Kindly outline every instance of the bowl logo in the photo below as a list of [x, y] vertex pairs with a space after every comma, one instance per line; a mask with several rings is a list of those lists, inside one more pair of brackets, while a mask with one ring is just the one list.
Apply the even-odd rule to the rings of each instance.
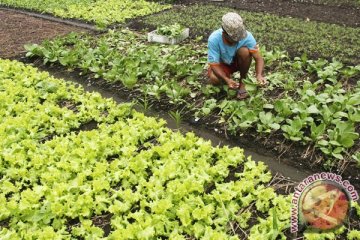
[[295, 233], [299, 231], [299, 228], [303, 229], [305, 227], [321, 230], [331, 230], [344, 224], [348, 218], [351, 207], [351, 202], [359, 200], [359, 196], [353, 185], [351, 185], [349, 181], [343, 180], [341, 176], [334, 173], [323, 172], [311, 175], [302, 181], [295, 189], [292, 200], [291, 217], [291, 232]]
[[300, 217], [300, 223], [310, 226], [317, 229], [326, 230], [335, 228], [343, 224], [345, 220], [348, 215], [350, 208], [350, 200], [348, 196], [342, 188], [337, 186], [333, 183], [328, 181], [319, 181], [307, 187], [300, 198], [300, 205], [299, 209]]

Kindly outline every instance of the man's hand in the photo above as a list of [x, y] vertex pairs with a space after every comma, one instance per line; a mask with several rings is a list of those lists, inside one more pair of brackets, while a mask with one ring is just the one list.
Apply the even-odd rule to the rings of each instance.
[[227, 82], [228, 87], [231, 89], [238, 89], [240, 86], [241, 85], [237, 82], [231, 79], [230, 78]]
[[265, 79], [264, 77], [260, 75], [260, 76], [255, 77], [257, 78], [257, 79], [258, 84], [261, 86], [265, 86], [267, 83], [266, 77]]
[[259, 50], [255, 52], [251, 53], [255, 60], [255, 69], [257, 81], [260, 86], [265, 86], [267, 83], [266, 79], [262, 76], [263, 71], [264, 67], [264, 60], [261, 55]]

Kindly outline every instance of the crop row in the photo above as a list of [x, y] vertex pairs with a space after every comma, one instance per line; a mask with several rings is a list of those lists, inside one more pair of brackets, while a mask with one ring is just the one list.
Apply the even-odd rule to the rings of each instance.
[[44, 13], [49, 13], [62, 18], [71, 18], [83, 20], [95, 23], [100, 27], [104, 27], [114, 23], [121, 23], [130, 18], [147, 15], [151, 13], [157, 12], [170, 7], [169, 5], [162, 5], [152, 2], [148, 2], [144, 0], [138, 0], [134, 1], [130, 0], [95, 0], [97, 1], [89, 0], [62, 0], [58, 1], [46, 0], [0, 0], [0, 4], [6, 6], [22, 8], [33, 10]]
[[[359, 64], [358, 52], [360, 51], [360, 40], [358, 37], [360, 34], [360, 28], [346, 27], [337, 25], [317, 22], [287, 17], [282, 17], [272, 14], [241, 11], [236, 11], [243, 17], [248, 30], [252, 32], [259, 44], [273, 49], [276, 48], [286, 50], [294, 56], [298, 56], [304, 53], [312, 57], [321, 57], [330, 60], [334, 57], [343, 62], [354, 64]], [[205, 41], [213, 30], [220, 28], [222, 14], [235, 10], [231, 8], [209, 5], [191, 5], [180, 8], [176, 8], [157, 14], [146, 17], [140, 21], [152, 26], [159, 26], [177, 23], [190, 28], [190, 31], [193, 35], [202, 36]]]
[[[1, 107], [2, 119], [0, 126], [1, 146], [0, 163], [0, 239], [71, 239], [75, 237], [89, 239], [155, 239], [159, 237], [174, 239], [185, 239], [190, 237], [206, 239], [237, 239], [241, 238], [256, 239], [285, 239], [284, 231], [289, 228], [290, 208], [290, 197], [279, 195], [268, 185], [272, 176], [265, 165], [245, 158], [240, 148], [212, 147], [210, 142], [199, 138], [191, 133], [185, 135], [166, 129], [164, 121], [151, 118], [132, 110], [130, 105], [117, 105], [111, 100], [106, 100], [94, 93], [85, 93], [80, 89], [15, 61], [0, 60], [1, 95], [9, 96]], [[84, 121], [90, 115], [98, 121], [97, 129], [75, 132], [68, 128], [62, 128], [52, 123], [61, 121], [65, 127], [73, 113], [77, 115], [73, 120]], [[348, 239], [356, 239], [360, 232], [343, 227], [335, 231], [324, 233], [305, 232], [306, 239], [334, 238], [339, 234], [348, 234]], [[61, 111], [57, 105], [64, 98], [80, 103], [70, 110], [68, 104]], [[59, 130], [54, 138], [41, 141], [42, 137], [52, 129]], [[110, 216], [109, 220], [101, 225], [96, 220], [105, 216]], [[237, 169], [235, 175], [231, 169]], [[35, 113], [41, 117], [34, 118]], [[359, 206], [354, 204], [360, 213]]]
[[42, 46], [36, 45], [27, 46], [29, 56], [39, 56], [46, 62], [58, 62], [67, 67], [76, 68], [83, 73], [92, 73], [95, 78], [101, 77], [110, 82], [121, 82], [126, 88], [135, 89], [145, 106], [157, 101], [167, 101], [178, 109], [175, 115], [180, 119], [181, 109], [185, 109], [197, 119], [212, 116], [217, 124], [225, 127], [227, 131], [235, 135], [248, 129], [253, 129], [265, 136], [280, 134], [287, 139], [307, 145], [314, 149], [320, 150], [327, 159], [325, 167], [331, 167], [348, 161], [360, 164], [359, 153], [354, 146], [359, 142], [358, 128], [360, 120], [359, 106], [360, 102], [359, 85], [347, 83], [360, 74], [360, 66], [344, 66], [340, 61], [308, 60], [305, 55], [291, 62], [285, 52], [273, 51], [262, 51], [269, 68], [267, 75], [270, 85], [266, 88], [258, 88], [253, 77], [249, 76], [245, 81], [250, 97], [247, 101], [237, 101], [232, 99], [235, 92], [224, 87], [220, 88], [204, 84], [203, 75], [206, 58], [204, 45], [193, 42], [183, 46], [163, 46], [146, 43], [142, 37], [128, 31], [119, 32], [111, 31], [99, 38], [85, 36], [71, 35], [65, 38], [45, 42]]
[[[131, 110], [128, 105], [116, 105], [113, 101], [103, 99], [97, 94], [84, 94], [81, 89], [66, 84], [34, 69], [15, 62], [0, 60], [1, 96], [7, 96], [7, 101], [2, 102], [1, 142], [0, 189], [0, 222], [7, 225], [0, 225], [0, 239], [67, 239], [77, 237], [98, 239], [104, 237], [104, 230], [93, 223], [94, 218], [105, 213], [111, 214], [111, 230], [108, 239], [147, 239], [159, 236], [166, 236], [175, 239], [183, 239], [187, 236], [204, 237], [210, 239], [225, 239], [236, 233], [230, 231], [228, 224], [239, 225], [256, 238], [260, 236], [265, 237], [272, 225], [271, 220], [278, 217], [278, 235], [282, 235], [288, 221], [289, 198], [278, 196], [273, 189], [263, 186], [271, 180], [271, 175], [262, 162], [257, 164], [250, 159], [246, 160], [241, 149], [213, 148], [210, 143], [198, 138], [192, 134], [183, 136], [179, 133], [174, 133], [164, 127], [164, 121], [158, 121]], [[86, 119], [85, 115], [95, 117], [99, 122], [97, 129], [72, 133], [67, 125], [78, 126], [69, 119], [80, 122]], [[264, 220], [250, 229], [247, 222], [257, 216], [250, 212], [252, 204], [256, 206], [255, 211], [279, 213]], [[82, 99], [81, 105], [77, 105], [78, 112], [57, 106], [58, 100], [65, 97], [74, 101]], [[244, 166], [233, 180], [224, 181], [228, 176], [230, 167], [234, 168], [240, 165]], [[57, 133], [56, 137], [41, 143], [42, 137], [50, 133]], [[69, 219], [79, 219], [75, 226], [68, 223]], [[245, 211], [238, 216], [240, 210]], [[109, 112], [103, 116], [105, 110]]]

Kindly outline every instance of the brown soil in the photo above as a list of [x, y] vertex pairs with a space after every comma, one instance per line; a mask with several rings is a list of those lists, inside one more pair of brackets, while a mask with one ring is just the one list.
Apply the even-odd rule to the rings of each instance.
[[24, 44], [31, 43], [36, 43], [40, 44], [44, 40], [53, 38], [57, 36], [65, 35], [71, 32], [84, 32], [88, 31], [81, 28], [72, 26], [38, 18], [29, 16], [23, 14], [17, 13], [7, 10], [0, 10], [0, 58], [13, 58], [25, 52], [24, 48]]
[[349, 4], [327, 5], [316, 3], [302, 2], [298, 2], [286, 0], [209, 0], [177, 0], [176, 3], [180, 4], [209, 3], [245, 10], [259, 12], [264, 12], [276, 14], [280, 16], [290, 16], [305, 19], [313, 20], [321, 22], [331, 23], [353, 27], [360, 27], [360, 5], [356, 6], [353, 6]]

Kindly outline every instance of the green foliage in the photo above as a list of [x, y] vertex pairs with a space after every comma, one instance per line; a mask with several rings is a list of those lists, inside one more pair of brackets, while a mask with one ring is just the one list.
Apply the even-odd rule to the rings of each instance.
[[[337, 239], [337, 236], [342, 234], [344, 233], [346, 229], [345, 226], [342, 226], [332, 231], [324, 231], [308, 230], [310, 229], [305, 230], [304, 235], [305, 239], [308, 240], [328, 240]], [[343, 239], [342, 237], [341, 239]]]
[[[321, 23], [313, 21], [305, 21], [301, 19], [282, 17], [272, 14], [241, 11], [237, 11], [243, 18], [248, 29], [254, 36], [261, 46], [271, 46], [271, 48], [277, 48], [288, 51], [294, 55], [297, 54], [305, 53], [309, 56], [331, 59], [335, 57], [343, 62], [354, 64], [360, 64], [358, 56], [360, 49], [359, 28], [346, 27], [333, 24]], [[174, 9], [159, 14], [146, 17], [144, 22], [155, 26], [166, 25], [177, 23], [190, 28], [192, 32], [198, 36], [202, 36], [204, 40], [208, 39], [209, 34], [220, 27], [222, 15], [235, 9], [211, 5], [198, 5], [194, 4], [180, 9]]]
[[175, 38], [181, 35], [184, 29], [180, 24], [174, 23], [176, 24], [170, 25], [165, 25], [157, 27], [157, 31], [156, 29], [157, 34], [171, 37]]
[[170, 111], [169, 114], [171, 118], [175, 121], [176, 127], [177, 128], [179, 128], [182, 121], [182, 118], [181, 111], [177, 110], [175, 111]]
[[[140, 37], [129, 31], [116, 32], [110, 31], [99, 38], [74, 35], [45, 42], [41, 46], [35, 45], [27, 46], [29, 56], [39, 56], [43, 58], [45, 63], [57, 61], [67, 67], [80, 69], [84, 74], [89, 72], [93, 74], [95, 78], [103, 78], [110, 82], [121, 82], [125, 88], [137, 89], [145, 96], [144, 105], [149, 106], [160, 100], [165, 100], [174, 106], [194, 112], [195, 119], [210, 117], [215, 114], [219, 114], [216, 123], [224, 125], [232, 135], [250, 128], [254, 128], [261, 134], [281, 133], [285, 138], [306, 145], [310, 144], [321, 151], [328, 160], [326, 167], [337, 165], [338, 160], [358, 161], [358, 153], [349, 154], [359, 140], [359, 135], [356, 131], [356, 127], [360, 120], [360, 112], [358, 108], [360, 102], [359, 85], [355, 86], [349, 91], [345, 90], [347, 80], [351, 77], [357, 76], [360, 72], [360, 66], [347, 66], [335, 59], [331, 62], [323, 59], [311, 60], [306, 55], [290, 60], [285, 52], [276, 50], [267, 51], [262, 48], [265, 61], [270, 61], [270, 67], [275, 69], [266, 74], [270, 84], [265, 88], [258, 88], [255, 78], [250, 74], [244, 81], [246, 88], [250, 95], [249, 99], [245, 101], [238, 101], [229, 99], [237, 93], [224, 85], [223, 89], [209, 85], [203, 86], [201, 82], [206, 56], [205, 45], [194, 42], [181, 46], [164, 46], [146, 43], [144, 37]], [[278, 92], [278, 96], [268, 97], [273, 91]], [[172, 116], [179, 120], [175, 109]], [[219, 94], [225, 94], [220, 100]], [[77, 59], [76, 63], [71, 59]]]
[[123, 23], [128, 19], [153, 13], [169, 8], [169, 5], [161, 5], [143, 0], [138, 0], [134, 1], [130, 0], [95, 0], [97, 1], [89, 0], [62, 0], [58, 1], [46, 0], [38, 0], [40, 1], [28, 0], [23, 1], [17, 0], [1, 0], [0, 3], [4, 5], [23, 8], [49, 13], [62, 18], [75, 18], [95, 23], [100, 27], [104, 27], [114, 23]]
[[290, 227], [290, 210], [289, 212], [290, 206], [290, 196], [286, 197], [280, 196], [272, 200], [273, 206], [269, 212], [269, 217], [265, 219], [258, 218], [259, 223], [251, 228], [249, 238], [247, 239], [287, 239], [283, 232], [283, 230]]
[[347, 235], [347, 239], [350, 240], [360, 240], [360, 231], [358, 230], [351, 230]]
[[[271, 174], [262, 162], [257, 163], [245, 157], [242, 148], [213, 147], [210, 142], [197, 137], [192, 133], [183, 134], [164, 128], [165, 121], [147, 117], [131, 109], [131, 104], [117, 105], [110, 99], [104, 99], [97, 93], [87, 93], [71, 84], [53, 78], [31, 67], [14, 61], [0, 60], [0, 176], [0, 221], [8, 222], [8, 227], [0, 227], [0, 239], [52, 239], [71, 239], [75, 238], [94, 239], [104, 238], [104, 231], [95, 220], [104, 215], [111, 216], [109, 239], [150, 239], [163, 238], [184, 239], [189, 237], [209, 239], [239, 239], [228, 225], [238, 219], [245, 231], [250, 231], [246, 221], [258, 214], [252, 211], [237, 217], [237, 212], [255, 204], [265, 214], [270, 203], [277, 207], [284, 197], [276, 195], [270, 187], [264, 187], [271, 179]], [[94, 119], [98, 124], [97, 128], [87, 131], [73, 131], [82, 124]], [[228, 179], [231, 170], [241, 165], [245, 166], [232, 180]], [[273, 225], [279, 235], [283, 235], [282, 218]], [[266, 237], [268, 233], [260, 232], [256, 235]], [[54, 137], [44, 140], [50, 134]], [[78, 224], [72, 223], [77, 218]]]

